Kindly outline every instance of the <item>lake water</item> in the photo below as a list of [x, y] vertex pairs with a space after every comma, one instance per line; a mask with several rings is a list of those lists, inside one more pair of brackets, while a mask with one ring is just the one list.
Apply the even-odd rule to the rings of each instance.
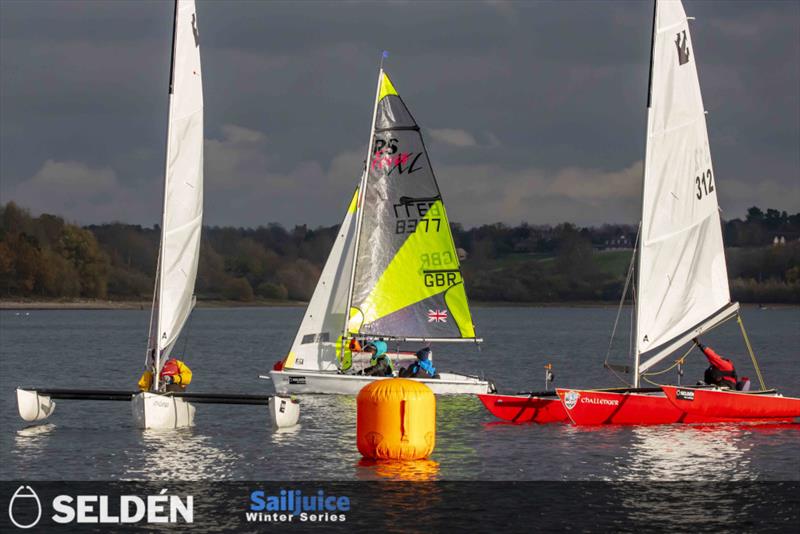
[[[515, 425], [496, 422], [475, 397], [437, 398], [437, 446], [429, 461], [400, 464], [372, 464], [362, 461], [355, 445], [355, 398], [317, 395], [302, 398], [300, 426], [279, 432], [272, 431], [263, 407], [198, 405], [195, 428], [177, 431], [143, 432], [133, 427], [129, 403], [61, 401], [47, 424], [29, 427], [18, 417], [14, 390], [17, 386], [134, 389], [142, 367], [149, 311], [0, 311], [0, 479], [104, 480], [109, 479], [351, 480], [395, 479], [417, 480], [800, 480], [800, 424], [577, 428], [567, 425]], [[543, 365], [552, 362], [558, 384], [577, 388], [619, 385], [602, 367], [616, 310], [612, 308], [475, 308], [475, 322], [485, 342], [480, 351], [468, 344], [434, 348], [438, 368], [486, 375], [503, 391], [543, 389]], [[196, 309], [189, 327], [185, 359], [194, 372], [192, 392], [271, 393], [270, 383], [259, 379], [287, 350], [303, 312], [301, 308]], [[743, 315], [768, 386], [793, 396], [800, 396], [800, 308], [744, 308]], [[755, 377], [736, 324], [731, 321], [704, 339], [719, 352], [735, 360], [740, 375]], [[705, 359], [696, 351], [687, 364], [685, 383], [701, 377]], [[675, 382], [671, 373], [663, 381]]]

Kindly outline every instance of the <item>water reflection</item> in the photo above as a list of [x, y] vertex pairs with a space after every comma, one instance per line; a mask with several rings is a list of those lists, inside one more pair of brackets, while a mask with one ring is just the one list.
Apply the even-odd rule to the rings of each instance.
[[669, 426], [639, 427], [632, 428], [630, 445], [627, 449], [627, 461], [618, 465], [613, 478], [621, 480], [656, 480], [665, 481], [730, 480], [735, 481], [756, 479], [759, 473], [752, 468], [750, 454], [752, 446], [749, 439], [751, 427], [739, 425], [671, 425]]
[[376, 460], [362, 459], [358, 463], [356, 469], [356, 475], [359, 480], [379, 480], [384, 479], [396, 481], [408, 481], [421, 482], [437, 480], [440, 474], [440, 467], [438, 462], [427, 459], [412, 461]]
[[40, 438], [53, 432], [56, 427], [56, 425], [52, 423], [48, 423], [44, 424], [34, 424], [23, 428], [17, 431], [16, 436], [17, 446], [24, 446], [29, 442], [35, 442], [38, 440], [30, 438]]
[[272, 429], [271, 438], [272, 444], [285, 444], [289, 443], [300, 433], [302, 425], [298, 424], [292, 427], [276, 428]]
[[35, 424], [21, 429], [16, 432], [14, 439], [17, 450], [28, 456], [40, 454], [44, 450], [57, 426], [51, 422], [46, 424]]
[[235, 465], [240, 459], [240, 455], [226, 448], [220, 448], [212, 444], [211, 437], [195, 433], [193, 428], [166, 431], [144, 430], [141, 437], [142, 450], [132, 457], [132, 462], [126, 462], [124, 469], [124, 478], [133, 479], [166, 480], [179, 480], [222, 479], [229, 478], [235, 470]]

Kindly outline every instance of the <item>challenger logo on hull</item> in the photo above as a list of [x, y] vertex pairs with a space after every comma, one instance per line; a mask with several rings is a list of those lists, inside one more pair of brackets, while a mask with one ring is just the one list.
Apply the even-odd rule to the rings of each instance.
[[568, 410], [572, 410], [577, 403], [580, 397], [580, 393], [573, 391], [568, 391], [564, 397], [564, 404]]

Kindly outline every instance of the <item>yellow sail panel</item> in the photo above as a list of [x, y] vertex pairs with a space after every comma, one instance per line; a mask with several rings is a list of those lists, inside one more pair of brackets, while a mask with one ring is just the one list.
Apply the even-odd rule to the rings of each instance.
[[352, 309], [348, 329], [351, 334], [381, 337], [421, 337], [429, 339], [445, 339], [473, 335], [473, 327], [466, 301], [460, 269], [440, 191], [421, 136], [419, 127], [387, 76], [381, 71], [372, 144], [363, 181], [364, 189], [359, 207], [360, 222], [351, 296]]
[[[453, 337], [474, 337], [474, 330], [446, 212], [442, 200], [435, 200], [422, 219], [415, 223], [415, 228], [390, 263], [367, 298], [359, 307], [358, 322], [364, 325], [373, 325], [377, 333], [393, 333], [379, 326], [380, 320], [402, 311], [406, 312], [402, 317], [398, 316], [391, 321], [393, 329], [404, 323], [416, 328], [417, 335], [436, 337], [436, 333], [449, 335]], [[361, 327], [362, 333], [370, 333], [370, 329]], [[445, 327], [450, 332], [440, 332]]]
[[461, 337], [468, 338], [475, 337], [475, 332], [469, 308], [466, 294], [464, 284], [461, 283], [448, 289], [445, 293], [445, 301], [449, 311], [460, 330]]
[[379, 95], [378, 101], [382, 100], [385, 96], [392, 95], [398, 95], [398, 94], [391, 81], [386, 73], [382, 73]]
[[356, 188], [352, 199], [347, 211], [348, 214], [351, 214], [355, 212], [357, 208], [358, 204], [359, 192], [359, 188]]

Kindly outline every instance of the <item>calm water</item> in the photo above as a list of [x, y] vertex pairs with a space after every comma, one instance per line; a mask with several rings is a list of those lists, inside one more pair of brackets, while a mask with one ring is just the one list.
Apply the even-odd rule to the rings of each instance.
[[[584, 429], [563, 425], [510, 425], [494, 421], [475, 397], [438, 398], [437, 448], [429, 461], [406, 464], [369, 464], [361, 461], [355, 446], [355, 398], [319, 395], [302, 399], [300, 426], [289, 431], [273, 432], [261, 407], [198, 405], [196, 428], [170, 432], [139, 431], [133, 427], [129, 403], [60, 401], [48, 424], [28, 427], [18, 418], [14, 390], [17, 385], [134, 389], [142, 366], [148, 311], [1, 311], [0, 316], [0, 479], [241, 479], [350, 480], [387, 478], [421, 480], [546, 480], [671, 479], [800, 480], [800, 425], [727, 425]], [[553, 362], [558, 385], [583, 386], [618, 385], [602, 366], [616, 309], [607, 308], [477, 308], [474, 312], [479, 331], [486, 341], [480, 352], [471, 346], [453, 346], [436, 350], [438, 367], [486, 375], [503, 391], [542, 389], [543, 364]], [[196, 309], [189, 328], [186, 360], [194, 372], [192, 391], [265, 393], [270, 383], [258, 379], [288, 348], [303, 310], [298, 308]], [[746, 309], [743, 314], [768, 386], [780, 388], [786, 395], [800, 395], [800, 308]], [[731, 322], [706, 338], [706, 342], [736, 361], [740, 374], [754, 376], [736, 325]], [[699, 353], [694, 353], [685, 378], [694, 382], [705, 367]]]

